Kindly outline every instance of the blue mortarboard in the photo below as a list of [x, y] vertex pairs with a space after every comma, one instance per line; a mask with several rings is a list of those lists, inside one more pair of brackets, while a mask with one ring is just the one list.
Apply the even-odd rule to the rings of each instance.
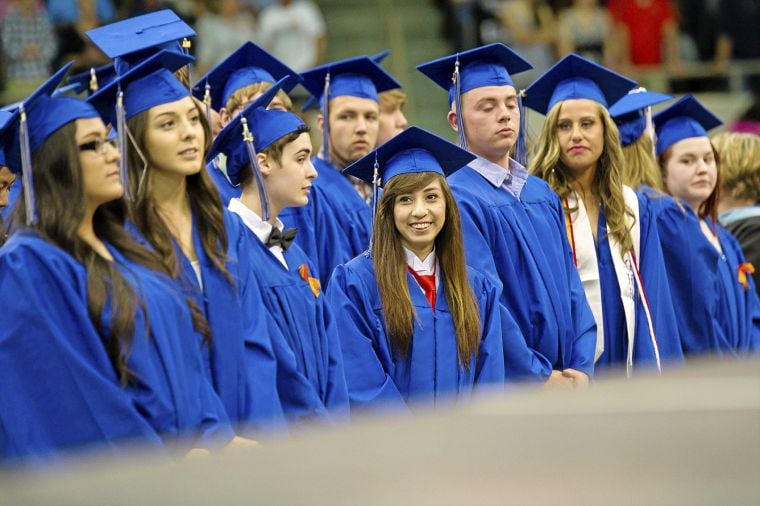
[[399, 83], [387, 72], [368, 56], [359, 56], [323, 65], [302, 73], [303, 85], [311, 94], [322, 99], [326, 88], [330, 99], [341, 96], [351, 96], [379, 101], [377, 93], [401, 87]]
[[238, 186], [242, 171], [250, 165], [256, 179], [262, 208], [262, 217], [267, 221], [270, 217], [268, 201], [263, 178], [256, 160], [256, 153], [261, 152], [283, 137], [306, 127], [305, 123], [296, 115], [287, 111], [266, 109], [284, 83], [289, 80], [286, 75], [251, 103], [222, 129], [215, 139], [206, 159], [210, 161], [222, 153], [227, 156], [227, 175], [231, 184]]
[[649, 107], [674, 98], [670, 95], [647, 91], [642, 88], [632, 90], [609, 108], [609, 112], [615, 121], [618, 127], [620, 141], [623, 146], [629, 146], [638, 140], [643, 134], [646, 128], [647, 121], [645, 110]]
[[[255, 83], [264, 82], [272, 83], [284, 77], [288, 77], [281, 89], [288, 93], [302, 80], [298, 74], [268, 52], [250, 41], [245, 43], [217, 65], [197, 82], [193, 88], [193, 96], [206, 102], [210, 101], [210, 107], [217, 111], [224, 107], [230, 96], [236, 91], [244, 87]], [[209, 97], [206, 99], [207, 84]]]
[[344, 174], [356, 177], [370, 184], [374, 183], [377, 169], [377, 186], [381, 187], [396, 175], [409, 173], [434, 172], [446, 177], [469, 163], [476, 158], [473, 154], [438, 136], [413, 125], [365, 156], [350, 165], [343, 170]]
[[606, 108], [615, 103], [637, 85], [635, 81], [629, 79], [596, 63], [574, 54], [570, 54], [563, 58], [548, 70], [525, 90], [523, 102], [527, 107], [546, 115], [558, 102], [570, 99], [588, 99], [598, 102]]
[[163, 50], [123, 74], [91, 96], [88, 101], [93, 104], [107, 122], [116, 125], [116, 112], [115, 108], [119, 91], [123, 91], [123, 101], [126, 121], [138, 114], [155, 106], [173, 102], [189, 96], [188, 90], [178, 81], [173, 72], [193, 61], [193, 57], [171, 51]]
[[531, 64], [503, 43], [493, 43], [473, 49], [444, 57], [418, 65], [417, 69], [449, 93], [449, 106], [453, 103], [457, 96], [457, 83], [454, 76], [458, 64], [459, 78], [459, 94], [484, 86], [514, 86], [511, 76], [534, 68]]
[[6, 165], [15, 173], [21, 173], [26, 197], [27, 223], [34, 223], [36, 219], [31, 161], [32, 156], [51, 135], [70, 122], [82, 118], [99, 118], [99, 113], [85, 101], [68, 97], [52, 98], [53, 92], [63, 79], [73, 63], [69, 63], [58, 71], [18, 105], [17, 109], [4, 119], [4, 124], [1, 128]]
[[[386, 58], [391, 54], [391, 49], [386, 49], [370, 57], [371, 59], [379, 65]], [[317, 107], [319, 102], [319, 96], [311, 95], [313, 96], [309, 97], [300, 110], [305, 111], [313, 107]]]
[[183, 21], [170, 9], [155, 12], [123, 20], [87, 31], [86, 34], [94, 44], [110, 58], [116, 58], [138, 53], [153, 48], [166, 49], [179, 48], [176, 43], [190, 37], [195, 36], [195, 32], [188, 24]]
[[707, 132], [723, 123], [720, 119], [707, 109], [692, 95], [686, 95], [666, 109], [655, 115], [653, 119], [657, 135], [656, 151], [657, 157], [678, 141], [689, 138], [707, 136]]
[[[5, 128], [12, 116], [12, 114], [10, 111], [0, 110], [0, 135], [4, 132]], [[2, 142], [0, 142], [0, 167], [7, 167], [4, 151], [4, 147]]]

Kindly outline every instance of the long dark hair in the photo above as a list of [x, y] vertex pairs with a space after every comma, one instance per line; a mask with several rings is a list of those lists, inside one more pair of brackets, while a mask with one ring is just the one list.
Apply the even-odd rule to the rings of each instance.
[[459, 361], [469, 371], [471, 357], [477, 357], [481, 338], [481, 324], [478, 306], [467, 276], [461, 227], [461, 221], [457, 205], [445, 179], [436, 173], [424, 172], [396, 175], [386, 184], [379, 202], [376, 217], [372, 254], [385, 321], [393, 351], [401, 358], [407, 358], [412, 338], [415, 314], [411, 301], [409, 290], [399, 287], [407, 287], [407, 263], [400, 236], [394, 221], [394, 206], [398, 196], [415, 192], [425, 187], [435, 180], [439, 181], [446, 204], [445, 222], [435, 241], [436, 254], [441, 266], [441, 281], [445, 288], [445, 295], [454, 324], [458, 346]]
[[[76, 147], [76, 123], [70, 122], [52, 134], [32, 156], [33, 175], [38, 221], [32, 228], [44, 238], [67, 252], [85, 267], [87, 274], [87, 295], [89, 316], [101, 335], [105, 332], [101, 316], [107, 303], [112, 309], [110, 332], [106, 337], [106, 351], [124, 387], [134, 378], [126, 366], [134, 336], [134, 317], [138, 307], [144, 310], [143, 304], [130, 284], [113, 264], [100, 255], [86, 242], [78, 236], [78, 228], [85, 215], [85, 204], [83, 178]], [[123, 227], [126, 211], [122, 199], [99, 206], [93, 217], [94, 232], [98, 238], [111, 244], [130, 260], [162, 273], [168, 273], [156, 256], [137, 242]], [[26, 222], [25, 207], [20, 201], [14, 211], [14, 225], [22, 228]]]
[[[148, 126], [149, 109], [128, 120], [127, 125], [139, 147], [139, 153], [133, 144], [129, 143], [128, 160], [130, 187], [135, 199], [130, 208], [130, 216], [144, 236], [158, 253], [171, 275], [176, 278], [180, 276], [180, 264], [174, 249], [171, 232], [158, 211], [158, 204], [153, 197], [150, 154], [146, 148], [145, 139]], [[230, 284], [235, 284], [225, 265], [228, 242], [224, 221], [221, 199], [205, 167], [201, 167], [200, 172], [186, 177], [187, 192], [191, 209], [196, 221], [200, 236], [202, 248], [215, 267], [224, 274]], [[205, 135], [204, 158], [211, 144], [211, 130], [203, 112], [195, 104]], [[139, 193], [138, 186], [143, 170], [142, 155], [147, 159], [147, 173]]]

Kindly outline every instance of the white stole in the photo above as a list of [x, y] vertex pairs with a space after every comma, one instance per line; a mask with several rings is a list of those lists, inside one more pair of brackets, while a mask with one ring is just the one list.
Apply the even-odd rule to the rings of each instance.
[[[597, 340], [594, 361], [596, 362], [604, 351], [604, 330], [600, 278], [592, 227], [596, 227], [597, 223], [591, 224], [583, 202], [574, 191], [567, 199], [569, 208], [578, 207], [570, 216], [572, 227], [572, 236], [579, 275], [588, 301], [597, 324]], [[628, 351], [627, 356], [627, 366], [630, 373], [633, 363], [633, 348], [635, 333], [636, 299], [636, 286], [634, 269], [630, 252], [626, 252], [624, 257], [620, 255], [621, 246], [610, 233], [608, 224], [607, 229], [607, 237], [612, 255], [613, 264], [620, 289], [620, 294], [626, 321]], [[630, 223], [630, 216], [626, 216], [633, 244], [635, 257], [639, 259], [640, 247], [639, 205], [637, 196], [631, 188], [623, 186], [624, 203], [636, 218], [634, 223]]]

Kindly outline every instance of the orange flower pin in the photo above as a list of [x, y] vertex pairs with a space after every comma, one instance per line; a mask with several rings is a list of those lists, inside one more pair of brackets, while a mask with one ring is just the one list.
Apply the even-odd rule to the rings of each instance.
[[310, 276], [309, 267], [305, 264], [301, 264], [298, 269], [300, 275], [302, 279], [308, 283], [315, 297], [319, 297], [321, 290], [321, 285], [319, 280], [315, 278]]
[[753, 264], [749, 262], [745, 262], [738, 266], [738, 280], [742, 285], [746, 292], [749, 288], [749, 279], [748, 275], [754, 274], [755, 270]]

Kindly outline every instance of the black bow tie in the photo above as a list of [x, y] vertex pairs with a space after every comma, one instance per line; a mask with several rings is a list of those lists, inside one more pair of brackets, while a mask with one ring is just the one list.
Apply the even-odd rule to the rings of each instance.
[[297, 232], [296, 228], [285, 229], [282, 233], [277, 227], [273, 227], [269, 237], [266, 242], [266, 246], [269, 248], [278, 244], [282, 247], [283, 251], [287, 250], [293, 242]]

